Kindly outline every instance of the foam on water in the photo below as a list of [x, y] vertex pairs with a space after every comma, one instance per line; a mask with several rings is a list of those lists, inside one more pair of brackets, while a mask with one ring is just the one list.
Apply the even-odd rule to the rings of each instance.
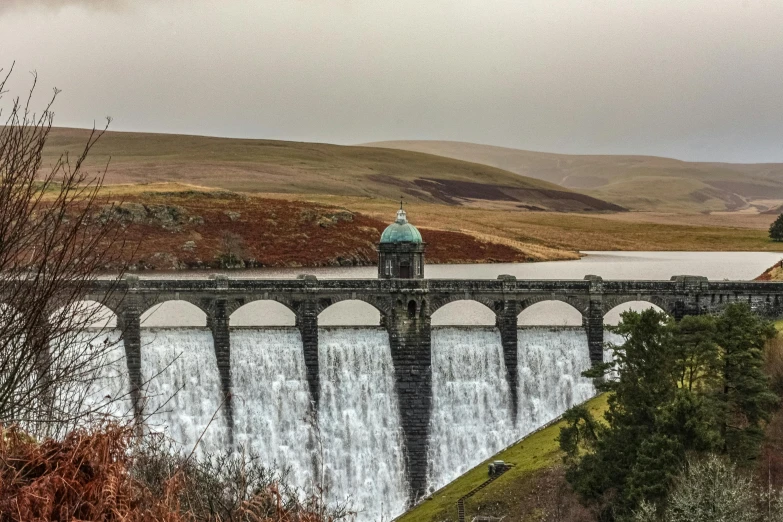
[[581, 376], [582, 372], [590, 368], [590, 362], [587, 336], [583, 328], [566, 328], [536, 327], [520, 329], [518, 333], [518, 368], [519, 376], [518, 433], [522, 436], [536, 429], [560, 415], [572, 406], [588, 400], [596, 393], [591, 380]]
[[310, 401], [300, 333], [296, 328], [254, 328], [231, 330], [231, 359], [233, 395], [234, 439], [236, 446], [258, 456], [266, 466], [288, 470], [287, 483], [313, 494], [314, 464], [311, 454], [314, 446], [312, 423], [306, 422]]
[[432, 330], [432, 371], [433, 405], [430, 429], [428, 487], [438, 489], [515, 440], [515, 431], [512, 421], [510, 392], [507, 379], [500, 334], [496, 328], [471, 328], [439, 327]]
[[406, 507], [408, 486], [405, 479], [403, 443], [388, 333], [380, 328], [342, 328], [319, 329], [320, 409], [319, 413], [320, 445], [315, 450], [322, 455], [324, 483], [329, 501], [336, 502], [350, 501], [353, 507], [360, 511], [359, 520], [375, 520], [388, 519], [402, 513]]
[[144, 328], [141, 334], [141, 363], [145, 415], [149, 416], [146, 422], [150, 430], [165, 431], [186, 452], [190, 452], [198, 442], [197, 454], [216, 453], [228, 449], [228, 432], [222, 408], [222, 394], [211, 332], [203, 328]]

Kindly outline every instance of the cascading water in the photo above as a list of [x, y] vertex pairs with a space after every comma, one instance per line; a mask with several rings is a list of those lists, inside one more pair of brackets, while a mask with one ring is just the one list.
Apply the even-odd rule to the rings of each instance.
[[129, 393], [129, 382], [124, 347], [120, 340], [120, 331], [104, 329], [85, 329], [77, 332], [70, 332], [52, 341], [53, 359], [51, 363], [51, 372], [56, 375], [62, 375], [52, 387], [53, 409], [58, 417], [79, 419], [76, 424], [87, 425], [107, 419], [122, 421], [130, 421], [133, 417], [133, 411]]
[[517, 431], [520, 436], [527, 434], [560, 415], [573, 405], [586, 401], [596, 393], [591, 380], [581, 376], [582, 372], [590, 368], [590, 362], [587, 336], [583, 328], [543, 327], [518, 329], [518, 355], [519, 395], [517, 426]]
[[511, 413], [511, 397], [507, 379], [500, 334], [497, 329], [474, 327], [467, 328], [439, 327], [432, 330], [432, 372], [433, 402], [430, 433], [428, 482], [429, 488], [439, 488], [511, 443], [516, 438]]
[[228, 446], [228, 433], [222, 406], [222, 395], [212, 335], [209, 330], [196, 328], [144, 328], [141, 337], [141, 352], [144, 405], [147, 426], [153, 430], [166, 432], [185, 452], [190, 452], [198, 442], [197, 455], [225, 451]]
[[300, 332], [293, 328], [254, 328], [250, 329], [235, 329], [231, 331], [231, 354], [234, 430], [234, 439], [236, 446], [258, 456], [264, 465], [288, 471], [286, 482], [312, 494], [314, 462], [311, 455], [315, 444], [313, 430], [306, 420], [310, 406], [310, 400]]
[[124, 345], [120, 341], [120, 332], [116, 330], [96, 331], [87, 330], [77, 333], [76, 344], [92, 346], [79, 349], [84, 354], [95, 355], [94, 378], [84, 392], [83, 407], [100, 415], [107, 415], [118, 420], [131, 420], [133, 416], [133, 409], [129, 394], [129, 383], [127, 365], [125, 357]]
[[402, 435], [394, 376], [394, 371], [387, 331], [379, 328], [342, 328], [319, 329], [320, 407], [319, 416], [320, 444], [314, 449], [323, 465], [324, 482], [329, 500], [333, 502], [350, 502], [353, 508], [359, 510], [359, 519], [366, 520], [388, 519], [403, 512], [407, 501], [407, 485], [405, 476]]

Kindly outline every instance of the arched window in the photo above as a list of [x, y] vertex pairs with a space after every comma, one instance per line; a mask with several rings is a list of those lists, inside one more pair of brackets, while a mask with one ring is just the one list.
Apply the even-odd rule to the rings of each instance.
[[408, 317], [412, 319], [416, 317], [417, 309], [417, 304], [415, 300], [410, 300], [408, 304]]

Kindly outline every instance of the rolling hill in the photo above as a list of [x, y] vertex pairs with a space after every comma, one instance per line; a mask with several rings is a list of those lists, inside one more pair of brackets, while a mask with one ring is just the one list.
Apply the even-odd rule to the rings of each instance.
[[[240, 192], [358, 196], [396, 200], [403, 194], [408, 200], [453, 205], [490, 206], [494, 208], [563, 211], [619, 211], [623, 208], [543, 180], [524, 177], [495, 167], [422, 153], [381, 148], [265, 140], [234, 139], [164, 134], [107, 132], [96, 145], [90, 155], [90, 164], [95, 170], [111, 159], [106, 184], [133, 184], [157, 182], [185, 183]], [[89, 130], [57, 128], [52, 130], [44, 156], [44, 168], [51, 165], [63, 151], [77, 152], [85, 144]]]
[[633, 210], [677, 212], [698, 212], [751, 210], [760, 212], [775, 211], [783, 204], [783, 164], [743, 164], [687, 162], [668, 158], [644, 156], [574, 155], [546, 153], [452, 141], [388, 141], [365, 144], [370, 147], [385, 147], [397, 150], [410, 150], [488, 165], [585, 193], [614, 203]]

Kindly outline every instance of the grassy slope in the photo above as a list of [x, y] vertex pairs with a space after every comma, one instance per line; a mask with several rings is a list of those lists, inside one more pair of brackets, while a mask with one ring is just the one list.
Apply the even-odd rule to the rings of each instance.
[[423, 152], [489, 165], [579, 190], [634, 210], [701, 211], [731, 210], [744, 207], [747, 201], [755, 202], [761, 209], [779, 205], [783, 197], [783, 164], [739, 164], [687, 162], [666, 158], [644, 156], [570, 155], [535, 152], [476, 144], [444, 141], [391, 141], [372, 143], [367, 145]]
[[[535, 259], [547, 259], [547, 252], [570, 250], [766, 251], [783, 251], [783, 242], [771, 242], [767, 236], [767, 228], [775, 216], [677, 216], [640, 213], [586, 214], [543, 212], [514, 212], [462, 207], [449, 207], [446, 212], [443, 206], [419, 203], [408, 204], [409, 216], [414, 224], [426, 223], [430, 227], [443, 230], [460, 231], [474, 236], [501, 242], [508, 241], [527, 252]], [[296, 197], [321, 203], [338, 204], [383, 220], [394, 213], [393, 203], [373, 199], [306, 195]], [[535, 257], [535, 251], [540, 249], [542, 255]]]
[[[563, 422], [558, 422], [534, 433], [482, 463], [435, 493], [431, 497], [397, 519], [401, 522], [437, 522], [457, 519], [457, 500], [487, 479], [487, 464], [494, 460], [502, 460], [515, 466], [466, 502], [466, 519], [471, 519], [476, 513], [476, 507], [500, 502], [506, 504], [520, 494], [524, 482], [532, 475], [542, 469], [551, 467], [560, 463], [562, 455], [556, 440]], [[588, 402], [588, 406], [596, 417], [601, 417], [606, 408], [606, 396], [602, 395]]]
[[[421, 182], [425, 179], [439, 179], [533, 190], [524, 196], [526, 203], [557, 210], [557, 202], [541, 194], [541, 190], [563, 191], [562, 187], [532, 178], [525, 178], [497, 168], [421, 153], [388, 149], [265, 140], [250, 140], [163, 134], [107, 132], [89, 155], [92, 166], [102, 165], [111, 157], [106, 183], [181, 182], [242, 192], [302, 193], [364, 196], [397, 200], [404, 193], [409, 200], [440, 201]], [[77, 152], [87, 139], [87, 130], [57, 128], [52, 131], [45, 150], [44, 166], [50, 165], [63, 150]]]

